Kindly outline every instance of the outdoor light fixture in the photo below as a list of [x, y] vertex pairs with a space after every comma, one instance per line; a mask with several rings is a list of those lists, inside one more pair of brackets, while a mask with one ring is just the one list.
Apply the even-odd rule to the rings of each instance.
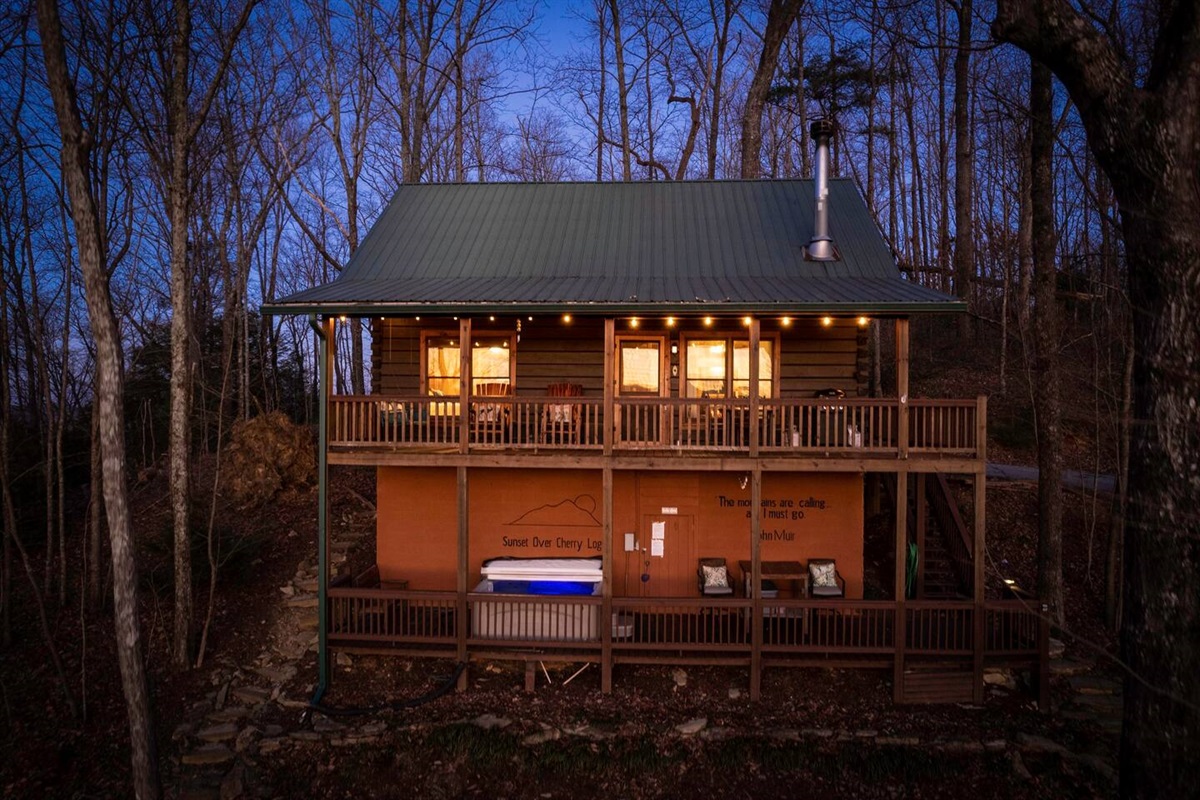
[[572, 320], [571, 314], [563, 314], [562, 319], [563, 324], [570, 324]]
[[533, 321], [533, 316], [528, 316], [528, 321]]
[[784, 327], [790, 327], [792, 323], [792, 319], [788, 316], [781, 317], [781, 325]]
[[743, 322], [744, 326], [748, 327], [751, 326], [752, 322], [752, 318], [749, 316], [747, 316], [743, 318]]
[[629, 327], [635, 329], [639, 327], [639, 320], [636, 316], [629, 319]]
[[347, 321], [347, 317], [343, 315], [338, 318], [340, 322], [345, 322]]
[[489, 321], [494, 322], [496, 318], [495, 317], [494, 315], [490, 315], [489, 317]]
[[666, 317], [666, 327], [672, 328], [675, 326], [676, 322], [675, 318], [672, 316]]
[[415, 321], [420, 321], [421, 317], [419, 315], [414, 317]]
[[827, 327], [832, 326], [833, 322], [833, 318], [830, 316], [825, 316], [821, 320], [822, 326]]
[[857, 320], [859, 327], [865, 327], [869, 324], [869, 319], [865, 316], [860, 316]]
[[703, 324], [707, 327], [711, 327], [713, 324], [713, 319], [710, 315], [703, 318]]

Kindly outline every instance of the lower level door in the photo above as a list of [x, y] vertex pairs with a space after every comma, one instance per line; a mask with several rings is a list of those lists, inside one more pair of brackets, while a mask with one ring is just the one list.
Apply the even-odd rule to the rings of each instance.
[[[643, 515], [638, 538], [645, 551], [642, 555], [642, 573], [650, 577], [641, 583], [641, 595], [648, 597], [697, 597], [697, 556], [695, 550], [693, 520], [692, 516], [668, 515]], [[662, 524], [661, 556], [655, 555], [654, 542], [655, 523]]]

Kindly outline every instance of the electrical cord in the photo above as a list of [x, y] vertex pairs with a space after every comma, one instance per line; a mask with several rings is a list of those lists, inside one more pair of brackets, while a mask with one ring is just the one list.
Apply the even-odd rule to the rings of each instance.
[[340, 707], [327, 705], [320, 702], [311, 702], [304, 713], [305, 723], [314, 711], [318, 712], [330, 717], [351, 717], [371, 715], [387, 711], [397, 712], [418, 707], [438, 699], [452, 690], [467, 666], [466, 662], [459, 661], [456, 665], [451, 675], [441, 684], [425, 694], [416, 697], [366, 707]]

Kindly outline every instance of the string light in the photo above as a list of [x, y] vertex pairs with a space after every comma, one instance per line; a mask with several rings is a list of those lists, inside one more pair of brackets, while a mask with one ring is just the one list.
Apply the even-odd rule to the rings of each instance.
[[827, 327], [832, 326], [833, 322], [833, 318], [830, 316], [825, 316], [821, 320], [822, 326]]

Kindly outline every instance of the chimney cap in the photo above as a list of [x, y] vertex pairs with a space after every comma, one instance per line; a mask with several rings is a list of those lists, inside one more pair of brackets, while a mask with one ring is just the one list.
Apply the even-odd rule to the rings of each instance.
[[810, 126], [810, 132], [813, 138], [822, 137], [827, 137], [832, 136], [835, 130], [835, 124], [832, 119], [824, 118], [813, 120]]

